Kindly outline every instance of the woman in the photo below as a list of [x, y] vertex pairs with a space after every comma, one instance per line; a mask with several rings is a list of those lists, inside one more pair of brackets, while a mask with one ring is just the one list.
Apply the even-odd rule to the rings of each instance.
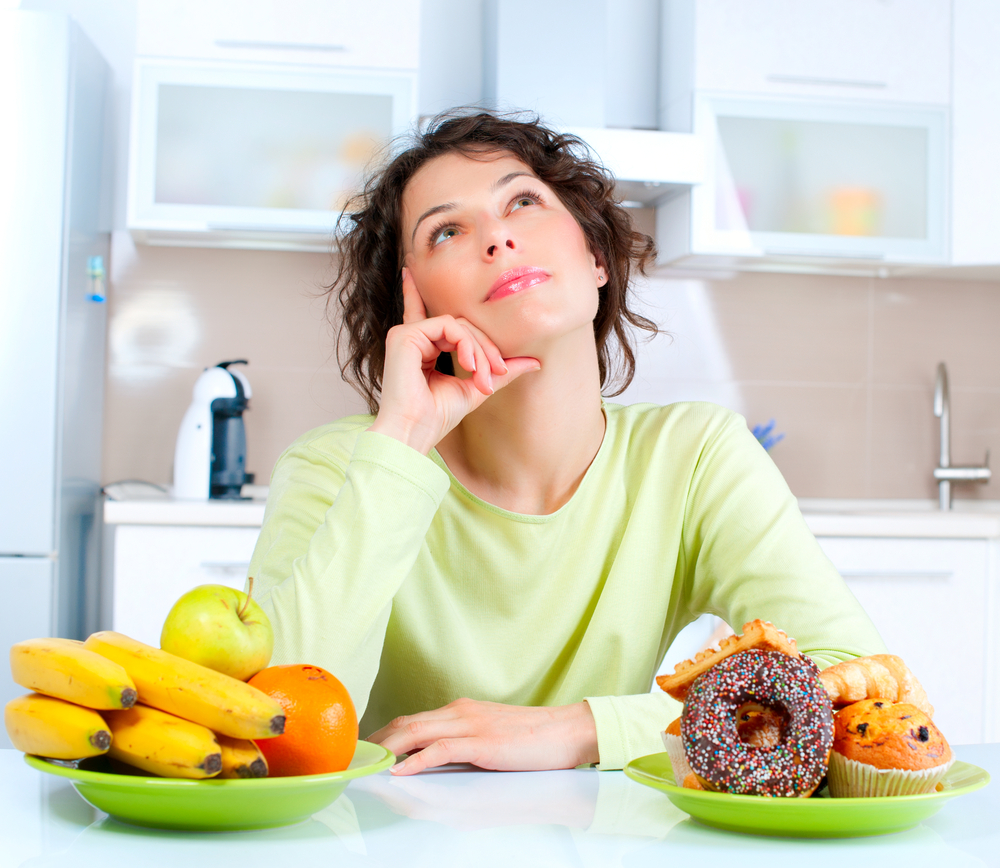
[[821, 664], [884, 650], [879, 635], [811, 536], [782, 477], [737, 415], [708, 404], [617, 406], [601, 398], [616, 372], [627, 386], [634, 367], [628, 327], [656, 328], [628, 308], [630, 275], [650, 262], [653, 242], [633, 229], [602, 170], [583, 156], [579, 142], [540, 126], [483, 112], [439, 119], [368, 183], [344, 243], [335, 291], [343, 307], [346, 369], [369, 402], [372, 415], [347, 418], [309, 432], [288, 449], [275, 466], [264, 525], [250, 568], [276, 632], [275, 662], [307, 662], [325, 667], [344, 681], [362, 714], [362, 734], [407, 758], [392, 771], [404, 775], [452, 761], [499, 769], [552, 769], [591, 763], [617, 769], [636, 756], [661, 750], [660, 733], [679, 710], [666, 694], [649, 693], [652, 680], [676, 632], [704, 611], [737, 625], [758, 617], [775, 622]]

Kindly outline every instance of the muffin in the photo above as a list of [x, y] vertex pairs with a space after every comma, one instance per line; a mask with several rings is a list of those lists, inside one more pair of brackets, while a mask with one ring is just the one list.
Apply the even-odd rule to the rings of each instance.
[[890, 796], [926, 793], [935, 790], [954, 760], [951, 749], [943, 735], [926, 713], [910, 703], [895, 703], [881, 699], [867, 699], [848, 705], [834, 716], [834, 739], [828, 774], [829, 792], [834, 797]]

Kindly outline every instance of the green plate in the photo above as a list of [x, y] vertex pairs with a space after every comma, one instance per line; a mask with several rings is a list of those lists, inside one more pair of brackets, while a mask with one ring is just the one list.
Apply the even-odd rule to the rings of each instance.
[[25, 762], [40, 771], [69, 779], [76, 790], [91, 805], [126, 823], [168, 829], [219, 831], [260, 829], [288, 825], [305, 820], [337, 799], [351, 780], [379, 772], [395, 763], [394, 755], [384, 747], [360, 740], [350, 766], [344, 771], [325, 774], [285, 777], [221, 780], [193, 780], [121, 774], [68, 767], [35, 756], [25, 755]]
[[919, 795], [873, 798], [831, 798], [822, 795], [807, 799], [761, 797], [694, 790], [676, 785], [667, 752], [638, 758], [629, 763], [624, 770], [627, 776], [640, 783], [664, 792], [674, 805], [701, 823], [726, 830], [755, 834], [797, 837], [851, 837], [876, 835], [900, 831], [916, 825], [936, 813], [949, 799], [975, 791], [989, 783], [990, 777], [985, 769], [956, 760], [945, 776], [942, 791]]

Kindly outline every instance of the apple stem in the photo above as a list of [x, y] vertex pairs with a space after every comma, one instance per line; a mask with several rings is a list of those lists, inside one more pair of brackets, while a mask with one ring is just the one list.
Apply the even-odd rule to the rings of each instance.
[[242, 616], [249, 604], [252, 594], [254, 581], [253, 577], [248, 577], [248, 586], [246, 598], [243, 605], [238, 612], [238, 617], [242, 618]]

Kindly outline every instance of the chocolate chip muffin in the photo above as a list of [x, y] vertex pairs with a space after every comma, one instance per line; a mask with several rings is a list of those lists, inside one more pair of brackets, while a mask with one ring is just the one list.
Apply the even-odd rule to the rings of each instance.
[[866, 699], [842, 708], [834, 717], [834, 738], [829, 771], [829, 787], [831, 796], [886, 796], [929, 792], [934, 790], [952, 764], [954, 758], [948, 742], [929, 716], [914, 705], [879, 699]]

